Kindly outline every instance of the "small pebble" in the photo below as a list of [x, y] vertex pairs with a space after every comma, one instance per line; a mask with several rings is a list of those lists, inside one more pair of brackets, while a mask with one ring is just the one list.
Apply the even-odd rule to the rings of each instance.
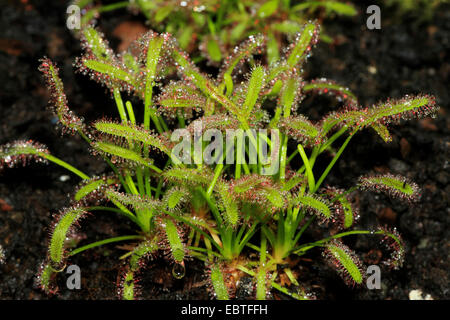
[[63, 175], [59, 177], [59, 180], [62, 182], [68, 181], [70, 178], [71, 177], [67, 175]]
[[423, 292], [419, 289], [414, 289], [416, 290], [411, 290], [409, 293], [409, 299], [412, 300], [434, 300], [430, 294], [426, 294], [425, 298], [424, 296], [423, 298]]

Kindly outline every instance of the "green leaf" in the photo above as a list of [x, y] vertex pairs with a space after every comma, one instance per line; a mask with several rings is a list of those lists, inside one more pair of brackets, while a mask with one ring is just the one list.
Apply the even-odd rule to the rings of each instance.
[[213, 175], [210, 171], [204, 168], [197, 169], [185, 168], [173, 167], [168, 169], [163, 172], [163, 176], [168, 180], [172, 182], [177, 183], [189, 184], [195, 186], [202, 186], [200, 185], [207, 186], [212, 181]]
[[268, 187], [265, 188], [266, 192], [266, 196], [268, 200], [272, 203], [272, 205], [278, 208], [282, 208], [284, 206], [285, 200], [279, 190], [272, 188], [266, 188]]
[[266, 276], [267, 274], [265, 268], [260, 268], [256, 275], [256, 299], [259, 300], [266, 300], [267, 293], [267, 289], [266, 287], [267, 283]]
[[30, 140], [26, 141], [21, 140], [10, 143], [0, 146], [0, 171], [4, 167], [12, 168], [20, 164], [25, 165], [32, 161], [41, 162], [45, 162], [45, 155], [49, 153], [48, 149], [44, 145], [34, 142]]
[[279, 123], [279, 127], [281, 131], [287, 135], [292, 137], [298, 141], [303, 143], [314, 144], [319, 134], [319, 129], [313, 124], [305, 117], [301, 115], [297, 116], [289, 116], [291, 117], [281, 119]]
[[325, 1], [321, 3], [328, 11], [332, 11], [338, 14], [342, 15], [351, 16], [355, 16], [357, 13], [357, 11], [353, 5], [336, 1]]
[[174, 209], [182, 199], [184, 196], [184, 191], [180, 190], [174, 190], [174, 191], [170, 193], [169, 197], [167, 202], [170, 209]]
[[313, 212], [320, 217], [324, 217], [325, 219], [329, 219], [332, 215], [332, 210], [331, 212], [330, 206], [326, 200], [317, 196], [313, 195], [305, 195], [303, 196], [299, 196], [295, 199], [303, 205], [308, 209]]
[[156, 70], [159, 60], [161, 49], [165, 40], [162, 37], [156, 36], [155, 37], [153, 33], [149, 35], [149, 38], [147, 52], [146, 62], [145, 71], [146, 69], [145, 89], [144, 106], [147, 110], [150, 106], [152, 98], [152, 92], [155, 78], [156, 74]]
[[301, 97], [301, 93], [299, 89], [300, 89], [302, 82], [297, 78], [288, 78], [284, 83], [281, 94], [279, 103], [283, 108], [283, 117], [289, 117], [292, 109], [296, 106]]
[[220, 267], [218, 264], [215, 264], [211, 266], [211, 270], [210, 277], [213, 287], [215, 295], [218, 300], [229, 300], [229, 297], [228, 290], [224, 282], [224, 277]]
[[346, 87], [338, 84], [332, 81], [325, 79], [316, 79], [304, 85], [302, 89], [304, 93], [311, 92], [315, 92], [321, 94], [332, 94], [343, 100], [355, 105], [357, 104], [357, 97]]
[[181, 48], [184, 50], [186, 50], [190, 43], [193, 38], [193, 33], [194, 31], [192, 27], [190, 26], [184, 26], [184, 28], [180, 30], [179, 36], [177, 38]]
[[105, 193], [108, 199], [114, 202], [114, 203], [118, 203], [124, 206], [130, 206], [137, 210], [141, 210], [158, 211], [162, 206], [160, 201], [156, 200], [144, 195], [138, 195], [122, 193], [114, 190], [108, 189]]
[[382, 124], [380, 123], [373, 123], [371, 126], [380, 137], [386, 142], [391, 142], [392, 140], [392, 136], [391, 136], [388, 128]]
[[173, 11], [173, 7], [171, 5], [167, 5], [167, 6], [160, 7], [156, 12], [154, 16], [154, 19], [156, 23], [160, 23]]
[[256, 66], [252, 71], [251, 77], [248, 84], [247, 93], [244, 103], [242, 107], [243, 113], [246, 120], [250, 116], [253, 109], [259, 96], [259, 94], [263, 86], [265, 78], [265, 74], [264, 70], [262, 66]]
[[364, 125], [371, 125], [379, 120], [383, 123], [398, 122], [402, 119], [422, 118], [435, 113], [437, 110], [434, 96], [420, 95], [410, 97], [408, 95], [399, 100], [388, 101], [369, 108], [365, 112], [366, 116], [364, 121]]
[[308, 23], [304, 28], [301, 34], [297, 40], [294, 47], [287, 58], [287, 65], [291, 68], [300, 63], [304, 57], [306, 53], [312, 49], [310, 47], [312, 42], [314, 42], [314, 38], [317, 37], [317, 31], [318, 27], [316, 24]]
[[385, 174], [383, 175], [373, 175], [363, 176], [359, 178], [359, 187], [364, 190], [370, 190], [378, 193], [382, 192], [387, 194], [392, 197], [399, 198], [399, 199], [414, 202], [418, 201], [420, 197], [420, 189], [417, 184], [410, 181], [407, 178], [400, 175]]
[[225, 220], [230, 226], [236, 226], [239, 220], [239, 213], [237, 204], [229, 190], [228, 186], [224, 183], [217, 182], [215, 188], [215, 190], [219, 195], [221, 202], [225, 210], [224, 214]]
[[306, 181], [304, 176], [300, 174], [297, 174], [292, 177], [292, 178], [285, 182], [282, 188], [283, 191], [289, 191], [297, 186], [298, 184], [305, 183]]
[[38, 70], [41, 71], [46, 81], [47, 88], [49, 89], [51, 96], [51, 100], [52, 110], [57, 117], [61, 125], [67, 130], [71, 132], [82, 131], [84, 130], [84, 124], [82, 119], [78, 117], [69, 109], [66, 95], [65, 95], [63, 83], [59, 75], [59, 70], [53, 62], [48, 57], [40, 60], [41, 63]]
[[328, 244], [327, 244], [326, 248], [328, 251], [329, 258], [337, 262], [340, 267], [345, 269], [339, 270], [346, 281], [348, 285], [353, 282], [357, 284], [362, 284], [364, 278], [359, 266], [361, 264], [355, 254], [346, 246], [340, 242], [334, 241]]
[[170, 218], [166, 218], [164, 221], [164, 227], [165, 233], [170, 249], [171, 255], [175, 262], [179, 263], [183, 262], [185, 255], [185, 249], [182, 241], [179, 234], [178, 229]]
[[114, 59], [112, 50], [109, 47], [107, 43], [103, 38], [103, 35], [98, 32], [93, 27], [89, 26], [82, 30], [83, 34], [88, 45], [87, 48], [94, 54], [96, 58], [102, 61], [108, 62], [112, 62]]
[[77, 202], [81, 200], [93, 192], [96, 191], [100, 190], [102, 187], [110, 185], [117, 183], [117, 180], [115, 179], [99, 177], [96, 177], [89, 180], [83, 182], [81, 186], [77, 191], [75, 194], [74, 198]]
[[159, 150], [165, 153], [170, 156], [171, 154], [170, 142], [157, 135], [141, 127], [135, 125], [131, 123], [118, 123], [102, 121], [97, 121], [94, 125], [96, 129], [103, 133], [130, 139], [141, 142], [146, 145], [150, 146]]
[[148, 240], [141, 243], [136, 247], [133, 249], [132, 254], [130, 258], [130, 263], [129, 263], [131, 271], [135, 272], [141, 268], [143, 264], [142, 264], [145, 259], [149, 257], [153, 254], [157, 252], [159, 248], [156, 240]]
[[63, 211], [60, 215], [56, 223], [51, 236], [49, 248], [49, 255], [51, 259], [54, 263], [59, 264], [63, 262], [64, 256], [64, 248], [65, 242], [69, 234], [71, 229], [77, 222], [79, 220], [87, 214], [87, 213], [83, 208], [79, 207], [73, 207]]
[[94, 148], [103, 152], [107, 154], [125, 159], [147, 167], [151, 167], [152, 163], [152, 159], [145, 159], [138, 153], [129, 149], [124, 148], [114, 144], [106, 142], [102, 142], [94, 142], [93, 145]]
[[267, 180], [264, 176], [260, 176], [255, 174], [253, 175], [247, 175], [244, 177], [240, 179], [234, 181], [233, 188], [233, 192], [238, 193], [242, 193], [246, 192], [255, 188]]
[[128, 270], [124, 275], [121, 284], [121, 298], [124, 300], [135, 300], [135, 284], [134, 273], [130, 270]]
[[189, 108], [198, 107], [205, 108], [206, 103], [206, 99], [195, 87], [187, 85], [183, 83], [177, 82], [172, 82], [164, 88], [162, 93], [159, 97], [158, 102], [161, 106], [171, 108]]
[[267, 51], [268, 61], [269, 65], [278, 61], [280, 57], [279, 54], [278, 42], [275, 37], [271, 32], [268, 36], [267, 45]]
[[261, 18], [265, 18], [269, 17], [275, 13], [278, 7], [278, 0], [272, 0], [265, 2], [258, 10], [257, 15]]
[[208, 54], [212, 61], [219, 62], [221, 61], [222, 57], [221, 51], [218, 42], [214, 39], [208, 39], [207, 44], [207, 48]]
[[123, 81], [128, 83], [133, 86], [135, 85], [133, 76], [126, 72], [112, 65], [98, 61], [94, 60], [84, 60], [83, 62], [86, 67], [94, 71], [105, 74], [109, 76], [114, 79]]
[[301, 26], [298, 22], [285, 20], [287, 21], [283, 21], [280, 23], [273, 23], [271, 26], [272, 30], [280, 32], [286, 34], [294, 34], [301, 31]]
[[57, 272], [57, 271], [53, 269], [50, 263], [44, 263], [46, 262], [42, 263], [39, 269], [39, 272], [37, 276], [37, 282], [39, 286], [45, 293], [50, 294], [55, 294], [58, 290], [57, 286], [55, 284], [55, 276]]

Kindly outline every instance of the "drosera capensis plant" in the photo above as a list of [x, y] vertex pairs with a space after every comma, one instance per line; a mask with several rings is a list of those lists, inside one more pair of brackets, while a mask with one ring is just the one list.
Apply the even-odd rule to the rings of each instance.
[[[267, 39], [261, 35], [251, 37], [236, 48], [224, 62], [216, 77], [202, 73], [170, 35], [150, 31], [135, 42], [134, 49], [117, 55], [109, 47], [103, 35], [90, 25], [82, 30], [83, 55], [74, 62], [77, 70], [105, 86], [111, 93], [118, 111], [119, 120], [102, 119], [87, 124], [70, 110], [56, 65], [47, 58], [42, 59], [40, 69], [52, 94], [51, 106], [65, 134], [79, 134], [89, 145], [94, 156], [103, 157], [111, 171], [91, 176], [54, 156], [42, 145], [32, 141], [19, 141], [0, 148], [0, 167], [11, 167], [31, 161], [52, 162], [65, 168], [83, 180], [74, 192], [71, 204], [56, 216], [50, 234], [48, 254], [40, 268], [37, 282], [48, 294], [57, 293], [55, 277], [65, 269], [71, 257], [92, 248], [127, 241], [129, 250], [120, 259], [128, 261], [119, 276], [118, 292], [121, 299], [137, 299], [142, 289], [138, 280], [151, 260], [161, 255], [173, 265], [173, 277], [183, 278], [186, 266], [192, 258], [204, 261], [211, 297], [222, 299], [240, 298], [237, 293], [245, 278], [253, 279], [244, 291], [256, 299], [270, 298], [274, 289], [295, 299], [308, 299], [315, 296], [300, 284], [292, 267], [293, 258], [306, 255], [312, 250], [321, 250], [326, 261], [337, 270], [347, 284], [352, 286], [364, 284], [365, 269], [355, 252], [342, 241], [344, 237], [356, 235], [376, 236], [392, 255], [383, 263], [390, 268], [401, 268], [404, 254], [403, 242], [397, 231], [381, 227], [372, 231], [353, 228], [361, 213], [352, 201], [354, 192], [371, 191], [384, 193], [413, 205], [421, 196], [418, 186], [408, 179], [394, 175], [363, 175], [349, 190], [324, 185], [325, 180], [355, 134], [370, 127], [387, 143], [391, 140], [389, 126], [402, 120], [430, 116], [437, 111], [434, 97], [426, 95], [407, 96], [398, 100], [389, 100], [370, 107], [361, 107], [355, 95], [344, 86], [322, 79], [307, 81], [303, 79], [303, 67], [319, 37], [320, 27], [315, 21], [306, 23], [279, 61], [271, 64], [265, 63]], [[134, 223], [135, 232], [76, 247], [69, 246], [69, 239], [75, 236], [87, 215], [101, 210], [114, 212]], [[324, 115], [320, 121], [312, 121], [297, 111], [306, 95], [332, 94], [343, 102], [344, 108]], [[304, 241], [305, 231], [316, 224], [321, 225], [325, 236], [312, 242]], [[322, 172], [314, 166], [320, 156], [330, 162]], [[142, 100], [139, 106], [123, 99], [124, 93]], [[234, 133], [226, 144], [219, 143], [223, 133]], [[137, 108], [144, 108], [142, 120], [135, 117]], [[214, 135], [215, 148], [210, 144]]]
[[[119, 1], [108, 3], [90, 0], [77, 0], [72, 3], [79, 6], [82, 11], [81, 25], [88, 25], [103, 14], [122, 9], [126, 9], [135, 14], [142, 14], [153, 30], [160, 32], [169, 32], [176, 38], [180, 47], [191, 54], [191, 58], [196, 62], [206, 58], [211, 64], [220, 65], [221, 61], [231, 53], [234, 47], [250, 36], [262, 33], [266, 36], [267, 58], [269, 62], [274, 62], [280, 58], [280, 51], [284, 46], [285, 39], [299, 32], [306, 21], [313, 17], [322, 20], [338, 15], [343, 16], [353, 16], [357, 14], [355, 7], [348, 1], [328, 0], [313, 1], [271, 0], [248, 0], [244, 1], [228, 0], [215, 1], [207, 0], [188, 0], [184, 1], [172, 0], [157, 0]], [[330, 37], [324, 35], [322, 40], [332, 41]]]

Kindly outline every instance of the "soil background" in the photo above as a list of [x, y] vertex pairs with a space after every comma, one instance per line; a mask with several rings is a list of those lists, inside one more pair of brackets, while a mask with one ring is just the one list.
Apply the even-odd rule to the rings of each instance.
[[[362, 105], [369, 105], [389, 98], [399, 98], [407, 94], [427, 93], [435, 95], [441, 109], [437, 118], [410, 122], [392, 128], [393, 142], [387, 145], [371, 131], [363, 132], [354, 139], [325, 182], [342, 187], [350, 187], [359, 175], [370, 172], [391, 172], [406, 175], [423, 188], [422, 202], [412, 208], [378, 195], [363, 192], [357, 196], [361, 209], [360, 227], [374, 227], [379, 224], [396, 227], [406, 242], [406, 259], [403, 269], [382, 273], [382, 288], [378, 290], [347, 288], [333, 270], [326, 267], [317, 253], [302, 261], [297, 271], [303, 283], [321, 299], [407, 299], [411, 290], [418, 289], [436, 299], [449, 299], [449, 177], [449, 127], [450, 21], [450, 6], [441, 6], [430, 20], [418, 22], [417, 16], [410, 14], [399, 15], [379, 1], [358, 1], [359, 14], [353, 18], [338, 18], [326, 21], [324, 31], [335, 40], [330, 44], [320, 42], [307, 65], [305, 78], [327, 77], [347, 86], [358, 96]], [[80, 44], [65, 26], [66, 1], [22, 1], [2, 0], [0, 21], [0, 144], [20, 139], [32, 139], [46, 144], [54, 154], [89, 174], [98, 174], [107, 170], [105, 164], [91, 156], [85, 143], [77, 137], [61, 137], [55, 126], [56, 120], [46, 108], [49, 96], [38, 71], [38, 59], [46, 55], [58, 62], [71, 109], [89, 121], [104, 116], [114, 116], [113, 102], [101, 87], [82, 76], [73, 74], [72, 62], [80, 53]], [[69, 204], [68, 195], [78, 182], [78, 178], [53, 165], [46, 166], [34, 164], [27, 167], [4, 170], [0, 175], [0, 243], [6, 250], [6, 263], [0, 266], [0, 299], [49, 299], [33, 285], [35, 274], [46, 253], [47, 236], [53, 215]], [[75, 256], [71, 261], [82, 269], [82, 289], [77, 291], [63, 289], [57, 299], [116, 299], [116, 277], [121, 266], [117, 258], [126, 251], [110, 246]], [[155, 261], [143, 274], [144, 299], [208, 299], [201, 263], [193, 261], [187, 264], [186, 277], [176, 281], [171, 275], [171, 267], [163, 261]], [[120, 234], [129, 234], [133, 230], [128, 222], [109, 213], [100, 213], [91, 216], [82, 223], [81, 244]], [[119, 26], [122, 21], [131, 21], [139, 29], [143, 19], [121, 10], [119, 14], [104, 15], [99, 24], [115, 48], [121, 44]], [[370, 237], [356, 237], [346, 241], [357, 251], [367, 264], [376, 264], [383, 253]], [[300, 110], [314, 119], [338, 105], [332, 98], [308, 98]], [[382, 30], [367, 30], [365, 9], [374, 2], [381, 6]], [[66, 276], [62, 273], [59, 280], [64, 283]], [[318, 162], [318, 169], [326, 163]], [[275, 298], [285, 298], [276, 294]]]

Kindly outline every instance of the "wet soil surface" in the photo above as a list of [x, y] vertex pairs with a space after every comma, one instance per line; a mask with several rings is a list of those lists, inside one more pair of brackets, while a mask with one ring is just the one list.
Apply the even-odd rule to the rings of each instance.
[[[407, 299], [411, 290], [418, 289], [436, 299], [449, 299], [449, 198], [450, 192], [448, 166], [450, 140], [448, 109], [450, 100], [448, 91], [450, 67], [450, 9], [443, 6], [432, 20], [419, 24], [407, 17], [400, 20], [382, 6], [382, 30], [367, 30], [365, 9], [369, 3], [360, 0], [358, 17], [350, 19], [340, 19], [326, 23], [325, 31], [336, 40], [331, 44], [319, 43], [306, 69], [305, 78], [327, 77], [346, 85], [359, 97], [361, 104], [370, 105], [389, 97], [400, 98], [406, 94], [427, 93], [435, 95], [441, 108], [438, 118], [413, 121], [393, 128], [393, 143], [385, 144], [369, 130], [355, 137], [325, 183], [342, 187], [350, 187], [359, 175], [370, 172], [391, 172], [405, 175], [418, 183], [424, 189], [421, 202], [412, 208], [382, 196], [365, 193], [357, 195], [362, 215], [359, 227], [371, 228], [380, 224], [398, 228], [406, 243], [406, 261], [401, 270], [382, 273], [382, 289], [347, 288], [333, 270], [324, 265], [317, 252], [300, 261], [298, 271], [302, 282], [321, 299]], [[54, 154], [91, 175], [107, 171], [104, 163], [90, 156], [86, 145], [77, 137], [61, 137], [54, 127], [55, 120], [47, 109], [48, 94], [37, 70], [38, 59], [47, 55], [59, 64], [71, 108], [89, 121], [105, 115], [112, 115], [112, 102], [98, 85], [73, 73], [72, 62], [81, 51], [78, 42], [65, 27], [64, 15], [67, 4], [62, 0], [44, 4], [40, 1], [7, 1], [0, 14], [0, 144], [20, 139], [31, 139], [45, 143]], [[59, 167], [33, 164], [25, 168], [4, 170], [0, 177], [0, 244], [6, 249], [6, 263], [0, 266], [0, 299], [48, 299], [33, 284], [36, 271], [46, 252], [47, 233], [54, 214], [69, 204], [68, 194], [79, 181]], [[82, 269], [82, 291], [62, 290], [59, 299], [116, 299], [116, 278], [121, 266], [117, 261], [124, 250], [110, 246], [75, 256], [71, 261]], [[142, 276], [143, 297], [150, 299], [205, 299], [209, 297], [205, 286], [202, 263], [194, 261], [188, 263], [185, 277], [178, 281], [171, 276], [171, 266], [161, 260], [151, 264]], [[134, 232], [131, 225], [123, 219], [106, 212], [89, 216], [82, 224], [82, 243]], [[369, 237], [355, 237], [345, 241], [357, 251], [367, 264], [377, 263], [379, 244]], [[314, 119], [340, 105], [326, 97], [306, 100], [302, 111]], [[106, 16], [102, 26], [115, 47], [121, 42], [111, 35], [120, 21], [140, 19], [123, 12], [116, 16]], [[316, 164], [323, 167], [327, 158]], [[62, 274], [59, 280], [63, 283], [66, 276]]]

